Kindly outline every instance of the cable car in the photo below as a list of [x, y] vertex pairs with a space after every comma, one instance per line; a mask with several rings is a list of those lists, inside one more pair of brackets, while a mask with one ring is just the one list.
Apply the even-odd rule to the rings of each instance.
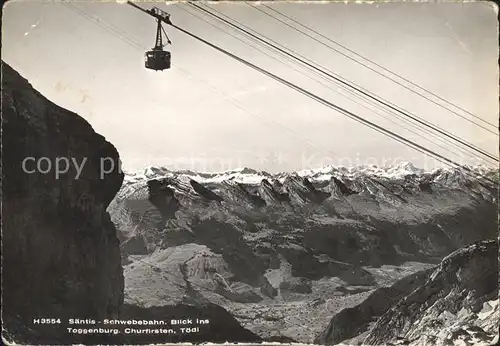
[[[161, 24], [161, 20], [157, 17], [157, 28], [155, 46], [149, 51], [145, 52], [145, 68], [157, 71], [162, 71], [166, 69], [170, 69], [171, 65], [171, 53], [168, 51], [163, 49], [164, 45], [162, 41], [162, 33], [164, 33], [167, 40], [167, 44], [172, 44]], [[168, 20], [168, 14], [165, 13], [164, 15]]]
[[152, 48], [154, 49], [145, 53], [145, 67], [156, 71], [160, 70], [160, 71], [171, 68], [171, 53], [162, 49], [156, 49]]

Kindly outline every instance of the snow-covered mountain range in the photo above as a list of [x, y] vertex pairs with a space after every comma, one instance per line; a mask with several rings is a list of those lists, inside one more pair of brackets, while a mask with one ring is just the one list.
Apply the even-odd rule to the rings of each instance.
[[146, 179], [155, 179], [164, 177], [187, 176], [201, 183], [208, 183], [221, 182], [230, 180], [245, 184], [257, 184], [266, 179], [275, 179], [282, 182], [287, 176], [294, 175], [308, 178], [319, 181], [326, 181], [330, 180], [334, 177], [339, 178], [343, 177], [351, 179], [362, 177], [375, 177], [389, 179], [403, 179], [409, 176], [420, 176], [426, 174], [432, 176], [437, 180], [449, 179], [453, 177], [457, 179], [460, 177], [486, 176], [498, 174], [495, 170], [482, 165], [474, 166], [464, 166], [464, 169], [447, 167], [434, 169], [429, 171], [415, 167], [411, 162], [403, 162], [395, 166], [381, 167], [373, 165], [365, 166], [344, 167], [328, 166], [312, 169], [306, 169], [291, 173], [285, 172], [273, 174], [263, 171], [257, 171], [253, 169], [245, 167], [221, 172], [199, 172], [188, 170], [173, 170], [160, 166], [150, 166], [144, 169], [132, 171], [125, 171], [127, 181], [136, 181]]
[[356, 306], [375, 290], [434, 265], [454, 250], [480, 240], [493, 238], [497, 228], [497, 188], [493, 182], [499, 174], [484, 167], [446, 168], [426, 172], [407, 162], [394, 167], [327, 167], [296, 172], [271, 174], [246, 168], [217, 173], [203, 173], [191, 171], [173, 171], [160, 167], [151, 167], [139, 172], [127, 173], [122, 187], [109, 209], [113, 221], [119, 229], [124, 266], [126, 300], [131, 304], [154, 306], [209, 302], [224, 307], [246, 328], [267, 340], [313, 342], [327, 327], [333, 316], [343, 309]]

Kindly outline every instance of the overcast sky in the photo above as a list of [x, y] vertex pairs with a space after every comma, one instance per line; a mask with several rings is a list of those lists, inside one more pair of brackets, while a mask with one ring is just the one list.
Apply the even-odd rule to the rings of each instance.
[[[4, 8], [2, 35], [2, 58], [25, 77], [48, 99], [79, 114], [90, 122], [94, 128], [118, 148], [126, 169], [139, 169], [151, 164], [208, 171], [220, 171], [244, 166], [271, 171], [287, 171], [327, 165], [396, 164], [401, 161], [411, 161], [418, 166], [431, 168], [431, 164], [422, 154], [378, 133], [235, 61], [170, 27], [165, 28], [170, 36], [173, 68], [162, 73], [144, 69], [143, 51], [153, 47], [156, 25], [151, 17], [125, 4], [79, 1], [66, 4], [52, 2], [14, 1]], [[490, 123], [498, 124], [498, 33], [496, 13], [492, 3], [466, 3], [430, 4], [421, 3], [335, 4], [274, 3], [268, 5], [323, 35], [442, 97]], [[210, 4], [214, 9], [274, 40], [327, 69], [410, 112], [495, 155], [498, 151], [498, 137], [388, 80], [248, 5], [248, 4]], [[155, 5], [169, 12], [174, 23], [365, 118], [452, 159], [467, 163], [478, 163], [473, 154], [459, 155], [456, 148], [404, 123], [395, 114], [385, 113], [368, 104], [365, 97], [354, 102], [345, 90], [240, 35], [233, 30], [200, 14], [186, 4], [147, 3], [138, 3], [147, 8]], [[309, 34], [359, 60], [356, 56], [314, 34]], [[487, 126], [470, 115], [454, 108], [461, 116]], [[188, 11], [222, 29], [218, 29], [192, 15]], [[277, 15], [266, 8], [260, 7], [264, 11]], [[238, 35], [242, 42], [228, 34]]]

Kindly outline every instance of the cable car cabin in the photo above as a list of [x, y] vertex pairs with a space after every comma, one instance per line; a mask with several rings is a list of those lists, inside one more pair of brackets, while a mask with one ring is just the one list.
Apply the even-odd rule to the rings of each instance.
[[167, 51], [161, 50], [152, 50], [145, 53], [145, 67], [156, 71], [160, 70], [160, 71], [171, 68], [171, 53]]

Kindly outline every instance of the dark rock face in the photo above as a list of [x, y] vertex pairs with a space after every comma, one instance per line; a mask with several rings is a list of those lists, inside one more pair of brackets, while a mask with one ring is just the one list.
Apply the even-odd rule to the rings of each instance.
[[311, 195], [311, 199], [316, 203], [320, 204], [329, 197], [331, 196], [331, 193], [318, 190], [315, 187], [308, 178], [304, 178], [302, 183], [309, 191]]
[[212, 200], [216, 201], [221, 202], [223, 199], [215, 193], [209, 189], [205, 188], [205, 187], [194, 180], [191, 180], [190, 183], [194, 190], [195, 191], [201, 196], [207, 199], [208, 200]]
[[174, 193], [172, 189], [168, 187], [168, 181], [152, 180], [148, 182], [149, 200], [160, 212], [165, 222], [175, 216], [175, 213], [178, 209], [180, 205], [178, 200], [175, 198]]
[[334, 316], [327, 328], [316, 340], [317, 344], [335, 345], [348, 339], [353, 338], [367, 331], [371, 323], [391, 308], [401, 299], [412, 292], [413, 290], [426, 281], [432, 272], [432, 268], [406, 277], [398, 281], [390, 287], [383, 287], [376, 290], [372, 293], [360, 304], [354, 307], [344, 309]]
[[146, 241], [142, 235], [137, 235], [135, 236], [130, 238], [121, 244], [121, 251], [124, 253], [132, 255], [143, 255], [148, 254], [148, 250]]
[[266, 200], [277, 203], [284, 202], [290, 202], [290, 199], [287, 193], [281, 193], [279, 190], [275, 189], [267, 179], [263, 179], [265, 180], [262, 180], [261, 185], [259, 188], [259, 192], [263, 199]]
[[357, 192], [353, 191], [346, 186], [342, 181], [335, 177], [333, 177], [333, 180], [336, 186], [339, 190], [341, 195], [343, 195], [348, 196], [356, 193]]
[[166, 343], [187, 342], [200, 343], [209, 341], [218, 343], [229, 342], [258, 342], [262, 340], [253, 333], [243, 328], [228, 312], [219, 306], [209, 303], [205, 305], [196, 307], [184, 304], [180, 304], [173, 306], [167, 306], [144, 308], [131, 305], [125, 304], [122, 318], [127, 319], [166, 320], [184, 319], [188, 318], [192, 320], [207, 320], [208, 324], [197, 325], [200, 329], [198, 333], [182, 334], [178, 332], [174, 335], [133, 335], [125, 336], [120, 340], [125, 343], [138, 344]]
[[449, 345], [460, 339], [460, 344], [471, 345], [491, 342], [495, 334], [499, 317], [497, 280], [498, 276], [497, 262], [498, 246], [495, 241], [482, 241], [456, 251], [448, 256], [437, 266], [406, 277], [387, 287], [383, 287], [374, 291], [362, 302], [356, 306], [344, 309], [334, 316], [327, 327], [315, 341], [319, 344], [333, 345], [337, 343], [379, 345]]
[[[3, 165], [2, 169], [3, 297], [3, 319], [7, 329], [36, 328], [32, 323], [33, 318], [53, 317], [64, 319], [69, 317], [94, 318], [117, 316], [123, 301], [123, 280], [118, 237], [106, 209], [122, 184], [123, 174], [118, 171], [119, 157], [115, 148], [101, 136], [82, 118], [53, 104], [33, 89], [27, 81], [6, 64], [2, 62], [2, 123]], [[111, 172], [101, 176], [103, 162], [107, 171], [113, 162], [115, 169]], [[46, 174], [37, 171], [34, 160], [43, 159], [41, 168]], [[56, 177], [56, 164], [59, 157], [60, 169], [68, 169]], [[14, 340], [25, 340], [26, 335], [13, 333]], [[27, 161], [23, 170], [23, 160], [33, 156], [33, 161]], [[61, 158], [69, 159], [69, 167], [65, 166]], [[76, 168], [74, 162], [79, 163], [80, 171]], [[43, 343], [43, 337], [34, 340]], [[52, 167], [47, 170], [49, 161]]]
[[[123, 183], [123, 174], [119, 169], [119, 157], [116, 149], [101, 136], [94, 132], [90, 125], [79, 116], [55, 105], [41, 95], [24, 79], [7, 64], [3, 64], [2, 153], [2, 232], [3, 278], [2, 306], [3, 337], [10, 342], [33, 344], [114, 344], [191, 341], [195, 342], [260, 341], [259, 337], [244, 328], [223, 308], [212, 304], [195, 306], [170, 300], [163, 306], [144, 308], [124, 303], [124, 280], [120, 250], [130, 254], [148, 254], [151, 238], [138, 234], [130, 237], [122, 233], [120, 239], [106, 209]], [[113, 326], [98, 324], [68, 325], [69, 318], [98, 321], [109, 319], [132, 320], [158, 320], [198, 318], [207, 320], [211, 323], [198, 333], [188, 334], [178, 333], [170, 338], [160, 335], [127, 335], [123, 332], [116, 334], [111, 332], [82, 334], [70, 334], [66, 328], [101, 328], [112, 331]], [[162, 228], [174, 215], [179, 205], [167, 182], [151, 181], [145, 199], [127, 200], [125, 209], [132, 224], [148, 223]], [[51, 171], [42, 165], [45, 173], [34, 170], [37, 164], [22, 166], [26, 157], [42, 158], [53, 165]], [[51, 318], [59, 319], [60, 324], [52, 325], [34, 324], [32, 319]], [[72, 165], [59, 167], [65, 171], [56, 175], [55, 162], [64, 163], [62, 158], [68, 158]], [[189, 284], [185, 293], [192, 298], [195, 294]], [[186, 280], [186, 268], [181, 266], [181, 272]]]
[[243, 184], [238, 183], [237, 185], [244, 197], [251, 202], [254, 206], [259, 207], [264, 207], [266, 204], [265, 200], [258, 195], [259, 194], [254, 194], [248, 191], [247, 190], [246, 186]]
[[[394, 343], [399, 340], [404, 340], [408, 344], [441, 344], [444, 340], [452, 344], [459, 339], [463, 339], [465, 344], [481, 342], [491, 342], [498, 329], [498, 245], [496, 240], [478, 242], [467, 247], [457, 250], [445, 258], [424, 283], [402, 299], [379, 319], [364, 341], [364, 344], [375, 345]], [[487, 306], [492, 302], [493, 306]]]

